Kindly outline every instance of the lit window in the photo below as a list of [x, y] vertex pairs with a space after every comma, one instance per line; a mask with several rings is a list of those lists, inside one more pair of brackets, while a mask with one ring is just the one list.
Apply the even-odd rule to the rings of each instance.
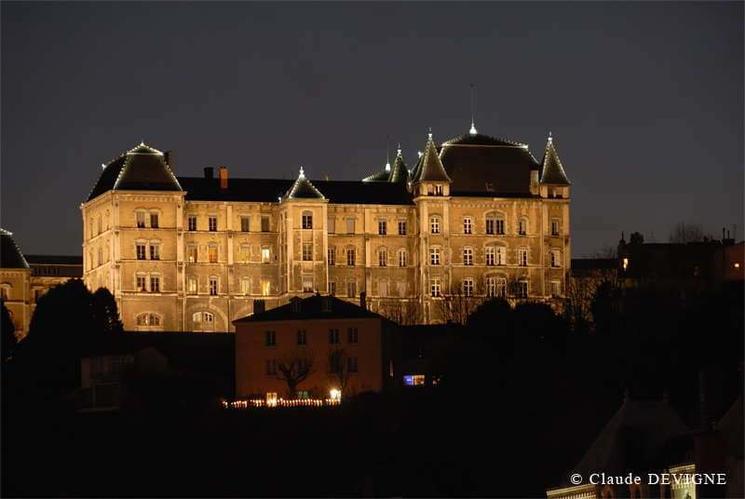
[[266, 296], [270, 295], [271, 286], [271, 282], [267, 279], [262, 279], [260, 282], [261, 290], [261, 295]]
[[211, 232], [217, 231], [217, 217], [215, 216], [209, 216], [208, 219], [208, 227], [209, 231], [213, 231]]
[[465, 217], [463, 220], [463, 233], [466, 234], [472, 234], [472, 221], [471, 217]]
[[430, 264], [433, 265], [440, 265], [440, 248], [436, 247], [432, 248], [430, 248]]
[[407, 386], [419, 386], [425, 384], [425, 375], [421, 374], [414, 375], [403, 375], [404, 383]]
[[473, 265], [473, 249], [471, 248], [464, 248], [463, 251], [463, 264], [467, 266], [469, 266]]
[[150, 278], [150, 292], [157, 293], [161, 292], [160, 291], [160, 279], [158, 275], [151, 275]]
[[197, 294], [197, 292], [198, 282], [196, 278], [192, 277], [191, 276], [188, 280], [188, 287], [187, 289], [189, 294]]
[[305, 229], [312, 229], [313, 227], [313, 217], [312, 212], [308, 211], [304, 211], [302, 214], [302, 228]]
[[249, 232], [250, 230], [250, 217], [246, 216], [242, 216], [240, 220], [241, 226], [241, 231], [244, 232]]
[[407, 233], [407, 226], [406, 221], [402, 220], [401, 220], [399, 221], [398, 222], [398, 234], [401, 235], [406, 235]]
[[246, 277], [241, 278], [241, 290], [242, 294], [246, 295], [250, 294], [250, 278]]
[[140, 260], [145, 260], [146, 258], [146, 245], [143, 243], [137, 243], [136, 246], [136, 251], [137, 259]]
[[430, 282], [431, 294], [432, 297], [440, 297], [441, 295], [441, 282], [439, 278], [432, 278]]
[[314, 291], [314, 283], [312, 275], [306, 275], [308, 276], [303, 276], [303, 292], [308, 293], [310, 293]]
[[440, 218], [438, 217], [434, 216], [430, 218], [430, 225], [431, 233], [434, 234], [439, 234], [440, 232]]
[[153, 228], [158, 228], [159, 226], [159, 216], [157, 212], [151, 212], [150, 215], [150, 227]]
[[378, 223], [378, 234], [381, 235], [386, 235], [387, 233], [387, 221], [385, 220], [379, 220]]
[[197, 262], [198, 257], [198, 253], [197, 246], [195, 245], [189, 245], [187, 248], [187, 252], [188, 262], [193, 263]]
[[348, 248], [346, 251], [347, 261], [347, 265], [350, 266], [354, 266], [355, 264], [355, 259], [356, 253], [354, 248]]
[[378, 263], [380, 267], [384, 267], [387, 266], [387, 250], [384, 248], [380, 248], [378, 251]]
[[197, 217], [194, 215], [189, 215], [187, 221], [187, 226], [189, 231], [196, 231], [197, 229]]
[[209, 280], [209, 294], [215, 297], [218, 293], [218, 281], [217, 277], [210, 277]]
[[[144, 228], [145, 226], [145, 212], [143, 211], [137, 211], [136, 214], [136, 224], [137, 228]], [[93, 230], [90, 231], [93, 232]], [[91, 225], [92, 227], [92, 222]]]
[[443, 186], [439, 184], [438, 184], [434, 186], [434, 195], [438, 196], [442, 196], [443, 194]]
[[629, 258], [624, 257], [622, 261], [622, 267], [625, 272], [628, 268], [629, 264]]
[[469, 297], [473, 295], [474, 287], [474, 283], [472, 278], [465, 278], [462, 282], [462, 289], [463, 295]]
[[327, 253], [327, 257], [328, 265], [333, 266], [335, 265], [335, 248], [329, 248]]
[[218, 250], [217, 245], [211, 243], [208, 247], [208, 253], [209, 263], [217, 263], [218, 261]]
[[302, 260], [305, 261], [312, 261], [313, 259], [313, 245], [311, 242], [307, 242], [302, 244]]
[[398, 261], [399, 267], [406, 267], [407, 265], [407, 251], [404, 249], [399, 249], [398, 252]]
[[261, 255], [262, 263], [269, 263], [270, 261], [271, 253], [270, 248], [265, 246], [261, 248]]

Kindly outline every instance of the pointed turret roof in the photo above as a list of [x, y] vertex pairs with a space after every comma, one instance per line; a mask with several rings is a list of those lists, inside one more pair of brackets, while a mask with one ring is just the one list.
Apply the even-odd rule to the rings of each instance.
[[325, 199], [325, 196], [304, 176], [304, 169], [300, 167], [298, 178], [295, 181], [290, 189], [286, 193], [284, 197], [287, 199]]
[[409, 173], [403, 158], [402, 151], [400, 145], [399, 145], [390, 176], [389, 181], [392, 182], [398, 182], [407, 183], [409, 179]]
[[30, 268], [22, 253], [12, 237], [12, 233], [4, 229], [0, 228], [0, 268], [11, 269], [26, 269]]
[[435, 144], [432, 137], [432, 133], [430, 131], [428, 138], [421, 160], [421, 164], [417, 170], [417, 174], [413, 182], [436, 181], [452, 182], [446, 171], [441, 161]]
[[555, 148], [551, 134], [550, 132], [549, 134], [542, 163], [542, 172], [540, 182], [545, 184], [570, 185], [570, 183], [566, 175], [561, 162]]

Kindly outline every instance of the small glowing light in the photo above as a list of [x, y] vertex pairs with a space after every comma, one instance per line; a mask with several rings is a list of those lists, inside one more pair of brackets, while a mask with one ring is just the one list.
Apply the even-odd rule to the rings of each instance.
[[105, 169], [106, 168], [106, 164], [104, 163], [101, 164], [102, 169]]
[[391, 167], [389, 162], [386, 162], [385, 166], [385, 170], [386, 172], [390, 172]]
[[622, 264], [624, 272], [626, 270], [627, 270], [629, 263], [629, 259], [627, 258], [623, 258]]
[[422, 151], [417, 151], [417, 154], [419, 158], [421, 158], [423, 154]]
[[399, 156], [403, 155], [402, 154], [401, 144], [399, 143], [397, 147], [397, 155]]
[[329, 392], [330, 398], [333, 401], [339, 401], [341, 398], [341, 392], [340, 390], [336, 388], [332, 388]]
[[470, 135], [475, 135], [478, 133], [474, 123], [472, 120], [471, 125], [469, 132]]
[[301, 165], [299, 172], [299, 178], [303, 178], [305, 177], [304, 172], [304, 170], [302, 166]]
[[737, 262], [735, 263], [734, 264], [734, 268], [738, 269], [740, 268], [740, 264], [741, 263]]
[[548, 140], [549, 143], [553, 142], [552, 141], [552, 133], [553, 132], [549, 131]]

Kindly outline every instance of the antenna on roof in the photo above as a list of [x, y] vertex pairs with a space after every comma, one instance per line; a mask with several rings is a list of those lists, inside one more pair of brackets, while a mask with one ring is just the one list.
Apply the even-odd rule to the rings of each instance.
[[475, 87], [472, 82], [470, 85], [470, 104], [471, 122], [471, 126], [469, 132], [470, 135], [475, 135], [478, 133], [475, 124], [474, 116], [475, 100]]

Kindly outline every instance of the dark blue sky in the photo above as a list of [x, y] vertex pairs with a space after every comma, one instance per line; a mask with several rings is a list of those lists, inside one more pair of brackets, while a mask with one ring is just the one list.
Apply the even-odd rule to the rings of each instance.
[[477, 84], [477, 126], [482, 133], [525, 141], [539, 160], [550, 129], [573, 185], [572, 230], [575, 256], [590, 254], [606, 244], [615, 244], [621, 231], [642, 231], [649, 240], [666, 241], [671, 227], [679, 221], [703, 224], [705, 230], [719, 236], [722, 225], [738, 225], [738, 240], [743, 234], [743, 3], [671, 3], [322, 3], [12, 3], [2, 2], [2, 119], [0, 159], [2, 226], [13, 231], [24, 253], [80, 253], [81, 219], [79, 210], [105, 162], [143, 140], [162, 150], [174, 150], [177, 175], [198, 175], [205, 166], [228, 165], [233, 176], [294, 176], [300, 163], [312, 177], [358, 179], [384, 165], [387, 141], [400, 142], [411, 166], [430, 126], [438, 142], [466, 132], [469, 122], [469, 82]]

